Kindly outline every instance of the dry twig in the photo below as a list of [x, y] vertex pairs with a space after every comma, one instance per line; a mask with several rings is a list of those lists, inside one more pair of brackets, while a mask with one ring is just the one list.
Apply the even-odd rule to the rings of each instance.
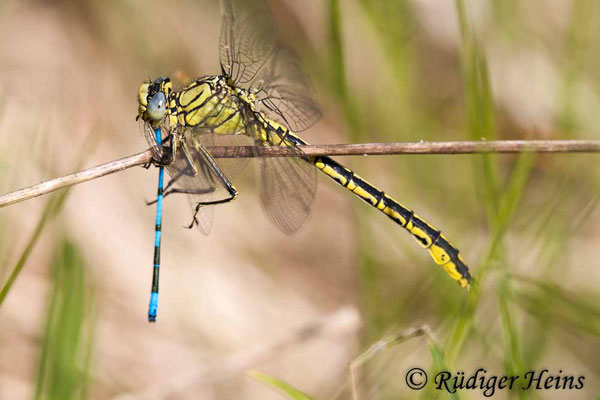
[[[535, 141], [511, 140], [505, 141], [414, 142], [346, 144], [324, 145], [312, 145], [300, 146], [303, 153], [309, 156], [389, 155], [408, 154], [462, 154], [534, 152], [539, 153], [595, 153], [600, 152], [600, 140], [567, 140]], [[9, 205], [49, 193], [56, 190], [81, 183], [132, 167], [149, 163], [152, 159], [152, 152], [148, 151], [94, 167], [69, 175], [54, 179], [0, 196], [0, 208]], [[281, 147], [222, 146], [208, 147], [209, 152], [216, 158], [282, 157], [298, 155], [289, 148]]]

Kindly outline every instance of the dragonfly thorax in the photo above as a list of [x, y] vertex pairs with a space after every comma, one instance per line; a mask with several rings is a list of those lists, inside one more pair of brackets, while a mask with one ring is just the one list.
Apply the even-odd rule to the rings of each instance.
[[160, 77], [151, 82], [142, 84], [139, 89], [138, 100], [139, 106], [138, 117], [155, 127], [167, 121], [169, 129], [203, 126], [209, 129], [213, 126], [220, 133], [232, 133], [225, 130], [229, 127], [240, 126], [244, 123], [240, 119], [244, 119], [242, 109], [248, 109], [256, 113], [256, 98], [255, 91], [237, 86], [225, 75], [215, 75], [200, 78], [177, 91], [173, 91], [170, 79], [166, 77]]

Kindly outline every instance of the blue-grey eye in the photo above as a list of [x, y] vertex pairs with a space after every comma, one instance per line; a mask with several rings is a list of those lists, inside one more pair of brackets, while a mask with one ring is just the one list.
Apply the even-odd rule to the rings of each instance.
[[164, 92], [157, 92], [151, 99], [148, 104], [147, 109], [147, 114], [152, 120], [157, 121], [161, 120], [165, 116], [166, 112], [166, 98]]

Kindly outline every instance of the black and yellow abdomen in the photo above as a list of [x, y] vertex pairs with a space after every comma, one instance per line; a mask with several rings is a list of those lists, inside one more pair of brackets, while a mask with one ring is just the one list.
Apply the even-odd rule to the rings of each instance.
[[311, 159], [315, 166], [332, 179], [352, 192], [362, 200], [381, 211], [391, 219], [411, 233], [420, 245], [427, 249], [436, 263], [444, 268], [447, 273], [463, 287], [468, 287], [471, 279], [468, 269], [460, 256], [459, 252], [445, 237], [441, 232], [429, 224], [411, 210], [407, 208], [375, 187], [347, 168], [328, 157], [319, 156]]
[[[459, 283], [461, 287], [469, 288], [472, 279], [467, 266], [462, 259], [457, 248], [452, 245], [442, 233], [413, 212], [350, 170], [329, 157], [323, 156], [309, 157], [305, 159], [315, 165], [319, 170], [339, 184], [349, 190], [364, 201], [382, 212], [395, 222], [407, 230], [417, 241], [423, 247], [427, 249], [436, 263], [444, 268], [447, 274]], [[296, 146], [308, 144], [306, 142], [292, 133], [285, 127], [259, 114], [266, 131], [261, 135], [261, 140], [268, 145]], [[278, 141], [273, 138], [285, 138]], [[270, 129], [273, 134], [268, 134]]]

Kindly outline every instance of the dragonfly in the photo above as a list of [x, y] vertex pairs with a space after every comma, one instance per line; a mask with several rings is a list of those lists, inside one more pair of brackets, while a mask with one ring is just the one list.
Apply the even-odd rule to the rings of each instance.
[[[341, 164], [327, 156], [305, 156], [299, 146], [308, 144], [296, 134], [314, 125], [322, 116], [298, 57], [294, 51], [277, 43], [277, 30], [265, 4], [255, 0], [224, 0], [220, 44], [221, 74], [201, 77], [179, 90], [174, 90], [172, 81], [166, 76], [141, 84], [138, 95], [139, 109], [138, 115], [144, 136], [152, 149], [159, 169], [159, 178], [156, 201], [156, 218], [153, 275], [148, 316], [150, 322], [156, 321], [158, 304], [162, 211], [163, 199], [169, 195], [180, 193], [187, 194], [193, 211], [192, 220], [188, 227], [198, 226], [202, 233], [209, 234], [212, 226], [213, 206], [237, 199], [238, 193], [230, 179], [245, 167], [249, 159], [214, 159], [207, 149], [218, 145], [284, 146], [294, 153], [292, 157], [258, 157], [261, 202], [267, 214], [279, 229], [290, 234], [298, 230], [308, 216], [315, 196], [317, 171], [321, 172], [368, 204], [380, 211], [411, 234], [440, 267], [463, 288], [469, 288], [472, 278], [458, 250], [441, 232], [415, 213]], [[172, 179], [163, 187], [164, 168]]]

